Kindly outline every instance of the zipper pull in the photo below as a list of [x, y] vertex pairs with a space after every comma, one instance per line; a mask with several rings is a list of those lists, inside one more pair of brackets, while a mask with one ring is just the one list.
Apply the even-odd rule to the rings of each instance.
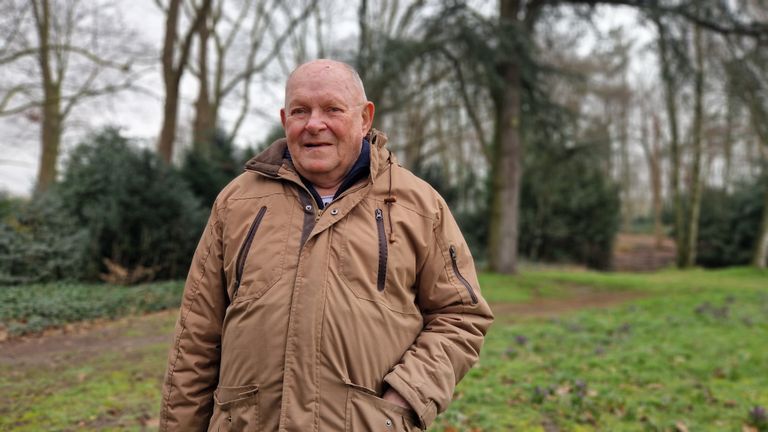
[[377, 208], [375, 211], [375, 216], [376, 220], [381, 220], [383, 219], [383, 215], [382, 210]]
[[449, 247], [449, 251], [451, 259], [455, 262], [457, 261], [457, 254], [455, 246], [452, 245]]

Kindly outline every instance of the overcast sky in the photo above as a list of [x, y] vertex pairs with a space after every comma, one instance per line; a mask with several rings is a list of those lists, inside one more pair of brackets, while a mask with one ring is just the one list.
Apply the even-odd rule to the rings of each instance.
[[[63, 154], [67, 152], [88, 132], [106, 125], [116, 125], [143, 146], [153, 146], [162, 121], [162, 89], [159, 58], [156, 67], [146, 73], [138, 83], [143, 90], [139, 92], [126, 92], [114, 97], [91, 100], [73, 111], [63, 138]], [[14, 195], [29, 195], [34, 185], [39, 155], [39, 124], [31, 121], [22, 115], [8, 118], [0, 118], [0, 191], [6, 191]], [[238, 145], [247, 145], [259, 142], [265, 137], [270, 127], [279, 121], [279, 109], [282, 103], [282, 87], [277, 84], [254, 82], [257, 97], [252, 100], [253, 111], [244, 125], [237, 141]], [[138, 0], [130, 2], [118, 2], [128, 27], [138, 31], [140, 39], [152, 45], [159, 56], [163, 34], [163, 17], [152, 0]], [[603, 31], [618, 25], [628, 26], [636, 37], [636, 50], [652, 37], [648, 32], [638, 27], [634, 13], [626, 8], [603, 8], [596, 21], [598, 28]], [[183, 99], [180, 112], [179, 127], [187, 130], [192, 118], [192, 104], [196, 95], [195, 79], [187, 73], [182, 82]], [[346, 34], [355, 31], [355, 8], [347, 8], [339, 11], [334, 18]], [[648, 58], [633, 56], [633, 70], [647, 70]], [[593, 39], [587, 36], [580, 50], [584, 56], [589, 52]], [[225, 123], [235, 117], [225, 111], [222, 116]]]

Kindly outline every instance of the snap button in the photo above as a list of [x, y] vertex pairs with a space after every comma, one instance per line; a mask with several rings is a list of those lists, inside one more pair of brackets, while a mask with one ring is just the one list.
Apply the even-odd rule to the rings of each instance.
[[312, 212], [313, 207], [311, 206], [313, 205], [306, 205], [305, 207], [305, 211], [308, 212]]
[[387, 418], [385, 423], [388, 428], [391, 428], [392, 424], [392, 420], [388, 418]]
[[332, 209], [330, 213], [333, 215], [337, 215], [339, 212], [338, 208], [333, 208], [335, 209]]

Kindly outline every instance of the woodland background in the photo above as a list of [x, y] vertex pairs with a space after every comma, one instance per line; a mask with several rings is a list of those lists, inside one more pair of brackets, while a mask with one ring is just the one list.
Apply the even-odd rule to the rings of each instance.
[[[283, 134], [278, 118], [285, 78], [296, 65], [321, 56], [346, 61], [359, 71], [377, 108], [375, 126], [386, 132], [401, 163], [428, 181], [445, 197], [464, 232], [479, 268], [482, 291], [497, 316], [478, 364], [459, 385], [450, 408], [431, 430], [450, 432], [462, 430], [768, 431], [768, 350], [768, 130], [768, 4], [761, 0], [515, 0], [486, 1], [382, 0], [153, 0], [0, 0], [0, 180], [0, 278], [0, 430], [151, 430], [158, 425], [159, 390], [187, 267], [218, 190], [242, 171], [243, 163]], [[22, 170], [36, 172], [28, 190], [19, 187]]]
[[[289, 70], [308, 59], [332, 56], [357, 67], [377, 108], [376, 127], [386, 131], [403, 164], [431, 182], [447, 198], [469, 238], [477, 259], [492, 271], [515, 273], [519, 260], [574, 263], [609, 269], [618, 231], [654, 233], [656, 249], [663, 249], [664, 236], [672, 236], [678, 267], [750, 264], [765, 268], [768, 247], [767, 174], [768, 133], [767, 8], [761, 1], [503, 1], [499, 2], [359, 1], [355, 14], [340, 14], [344, 4], [313, 0], [286, 2], [158, 1], [146, 11], [163, 17], [163, 41], [149, 40], [139, 27], [126, 25], [123, 3], [109, 2], [4, 0], [2, 7], [0, 113], [9, 129], [36, 130], [39, 159], [32, 199], [3, 198], [0, 243], [0, 276], [8, 283], [61, 278], [92, 279], [111, 268], [142, 273], [144, 279], [180, 277], [216, 191], [241, 170], [242, 162], [282, 134], [275, 112], [264, 113], [265, 88], [280, 88]], [[77, 112], [107, 101], [115, 107], [146, 90], [142, 77], [155, 72], [163, 77], [155, 91], [163, 108], [153, 143], [126, 136], [119, 122], [89, 130]], [[9, 142], [0, 164], [12, 165], [20, 143]], [[260, 124], [260, 134], [241, 132], [248, 123]], [[630, 24], [611, 25], [614, 14]], [[76, 144], [63, 144], [70, 129]]]

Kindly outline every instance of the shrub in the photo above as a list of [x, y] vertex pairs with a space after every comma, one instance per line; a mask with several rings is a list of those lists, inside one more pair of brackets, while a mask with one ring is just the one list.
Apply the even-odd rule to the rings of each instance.
[[205, 214], [179, 173], [162, 162], [153, 152], [136, 148], [115, 129], [108, 128], [92, 136], [74, 150], [66, 164], [62, 181], [52, 190], [60, 201], [63, 214], [67, 215], [88, 231], [88, 242], [84, 245], [90, 265], [84, 277], [94, 280], [103, 269], [103, 259], [107, 258], [122, 267], [132, 269], [141, 266], [152, 269], [158, 278], [177, 278], [185, 275], [196, 243], [204, 225]]
[[605, 175], [587, 147], [570, 149], [552, 150], [546, 153], [540, 150], [538, 155], [528, 158], [529, 163], [523, 176], [520, 211], [520, 253], [533, 260], [578, 262], [600, 270], [609, 267], [613, 240], [618, 229], [620, 201], [616, 185]]
[[181, 170], [181, 176], [189, 186], [194, 195], [200, 200], [201, 205], [205, 208], [210, 208], [221, 189], [242, 171], [242, 165], [236, 155], [232, 142], [228, 141], [222, 131], [217, 131], [206, 147], [208, 152], [191, 149], [185, 155]]
[[89, 233], [62, 209], [62, 204], [59, 198], [53, 194], [48, 194], [31, 201], [16, 201], [5, 213], [0, 221], [0, 285], [11, 285], [51, 280], [73, 280], [81, 278], [87, 271], [88, 264], [84, 246], [88, 243]]
[[751, 261], [756, 245], [756, 239], [763, 211], [765, 190], [768, 185], [768, 178], [738, 184], [730, 194], [722, 189], [708, 188], [704, 191], [699, 223], [699, 235], [697, 243], [697, 264], [707, 267], [719, 267], [739, 265], [748, 265]]

